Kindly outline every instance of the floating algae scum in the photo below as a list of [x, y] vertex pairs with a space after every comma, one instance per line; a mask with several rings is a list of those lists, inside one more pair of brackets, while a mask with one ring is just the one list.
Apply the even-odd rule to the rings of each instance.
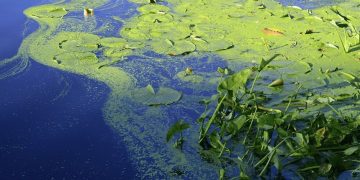
[[[137, 14], [125, 19], [108, 15], [104, 18], [96, 17], [96, 13], [104, 13], [116, 4], [122, 4], [122, 1], [109, 2], [105, 0], [90, 1], [80, 0], [74, 0], [29, 8], [25, 12], [26, 16], [39, 24], [39, 28], [24, 40], [16, 57], [2, 62], [1, 67], [20, 58], [23, 66], [19, 65], [2, 75], [3, 78], [14, 74], [25, 68], [28, 57], [48, 66], [86, 76], [104, 83], [112, 89], [104, 108], [105, 121], [123, 137], [131, 154], [140, 176], [146, 178], [164, 178], [170, 176], [184, 178], [214, 178], [220, 168], [214, 164], [205, 162], [198, 153], [201, 148], [198, 144], [198, 129], [192, 121], [204, 110], [198, 102], [216, 93], [216, 87], [227, 74], [224, 69], [217, 71], [218, 67], [225, 68], [227, 72], [236, 71], [260, 63], [262, 58], [269, 58], [276, 54], [281, 54], [267, 68], [262, 81], [258, 80], [254, 90], [260, 90], [274, 99], [267, 104], [278, 104], [296, 91], [296, 83], [301, 84], [302, 88], [334, 99], [355, 94], [358, 90], [343, 79], [355, 80], [360, 71], [360, 2], [356, 0], [311, 10], [304, 10], [298, 7], [285, 7], [274, 1], [269, 0], [257, 1], [250, 0], [246, 1], [185, 0], [181, 1], [169, 0], [164, 2], [150, 3], [146, 0], [131, 0], [137, 4]], [[194, 126], [185, 132], [186, 141], [181, 151], [165, 141], [166, 131], [177, 119], [183, 119]], [[284, 81], [282, 88], [272, 88], [259, 86], [277, 79]], [[95, 16], [82, 19], [83, 7], [95, 8]], [[358, 111], [350, 108], [353, 115], [358, 116]], [[118, 27], [117, 34], [108, 33]], [[192, 73], [184, 70], [188, 68], [192, 68]], [[345, 103], [343, 111], [349, 107]]]

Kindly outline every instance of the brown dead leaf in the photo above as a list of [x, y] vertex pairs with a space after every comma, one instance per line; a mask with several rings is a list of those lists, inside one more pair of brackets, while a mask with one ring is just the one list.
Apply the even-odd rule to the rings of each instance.
[[275, 36], [279, 36], [284, 35], [284, 33], [277, 29], [269, 28], [265, 28], [261, 31], [266, 35]]

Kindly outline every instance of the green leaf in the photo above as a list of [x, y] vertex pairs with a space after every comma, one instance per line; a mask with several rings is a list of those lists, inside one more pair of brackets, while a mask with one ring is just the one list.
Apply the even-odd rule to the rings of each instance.
[[344, 149], [344, 154], [348, 156], [351, 155], [359, 149], [359, 147], [357, 146], [353, 147], [351, 147], [346, 149], [345, 151]]
[[315, 134], [316, 146], [319, 147], [321, 146], [321, 142], [325, 137], [326, 128], [324, 127], [319, 129], [315, 132]]
[[62, 7], [58, 6], [48, 5], [49, 6], [44, 6], [44, 7], [39, 9], [34, 12], [33, 11], [33, 16], [35, 16], [39, 18], [61, 18], [67, 14], [68, 13], [66, 9]]
[[195, 51], [195, 46], [192, 42], [185, 40], [178, 40], [174, 41], [167, 39], [165, 40], [156, 41], [152, 43], [152, 47], [154, 51], [160, 54], [165, 54], [174, 56], [192, 52]]
[[130, 55], [132, 52], [133, 51], [129, 49], [119, 48], [109, 48], [105, 49], [103, 53], [104, 55], [105, 56], [111, 58], [119, 58]]
[[282, 165], [281, 160], [277, 154], [275, 154], [272, 159], [272, 163], [273, 162], [275, 167], [279, 170], [283, 169], [282, 168]]
[[260, 72], [270, 63], [279, 56], [280, 56], [280, 54], [276, 54], [273, 56], [268, 60], [262, 59], [259, 65], [258, 70]]
[[229, 41], [223, 40], [224, 39], [220, 40], [202, 41], [201, 41], [194, 39], [192, 42], [196, 45], [196, 49], [199, 51], [210, 52], [220, 51], [230, 49], [234, 47], [233, 43]]
[[188, 74], [184, 71], [182, 71], [178, 73], [177, 72], [176, 77], [182, 81], [194, 83], [200, 83], [204, 81], [204, 78], [202, 76], [194, 74]]
[[167, 142], [170, 141], [170, 140], [174, 135], [183, 131], [189, 128], [191, 126], [187, 123], [183, 121], [185, 120], [182, 120], [182, 119], [178, 121], [170, 127], [168, 131], [166, 136], [166, 140]]
[[272, 129], [276, 124], [275, 118], [276, 120], [276, 115], [274, 114], [264, 114], [262, 115], [257, 119], [258, 127], [266, 130]]
[[220, 137], [218, 133], [212, 133], [209, 137], [210, 142], [209, 140], [209, 142], [210, 144], [213, 148], [219, 150], [217, 151], [221, 151], [221, 149], [223, 149], [225, 145], [222, 143]]
[[297, 144], [301, 147], [305, 147], [306, 146], [306, 142], [304, 138], [303, 134], [299, 133], [296, 133], [296, 136], [293, 138]]
[[103, 38], [100, 40], [100, 44], [105, 47], [118, 48], [125, 48], [125, 47], [127, 43], [128, 42], [124, 39], [120, 38], [111, 37], [109, 38]]
[[97, 64], [99, 61], [97, 57], [94, 53], [86, 52], [66, 52], [68, 53], [64, 53], [54, 56], [53, 58], [58, 64], [66, 66], [73, 66], [92, 65]]
[[166, 13], [171, 9], [168, 7], [163, 5], [157, 4], [147, 4], [145, 5], [144, 5], [138, 8], [138, 11], [143, 14], [156, 14], [160, 12], [165, 13]]
[[331, 97], [320, 97], [316, 99], [317, 102], [325, 104], [334, 102], [336, 100]]
[[285, 82], [281, 79], [276, 79], [276, 80], [272, 82], [267, 86], [272, 87], [282, 86], [284, 83]]
[[357, 79], [358, 78], [354, 75], [350, 73], [343, 72], [339, 72], [346, 77], [348, 81], [352, 81]]
[[57, 34], [57, 35], [53, 40], [57, 42], [60, 49], [64, 50], [68, 52], [87, 52], [94, 51], [98, 49], [98, 44], [100, 40], [100, 38], [96, 35], [91, 34], [87, 33], [71, 32], [61, 32]]
[[182, 93], [170, 88], [162, 87], [159, 88], [158, 92], [153, 91], [149, 86], [147, 87], [138, 89], [133, 92], [132, 95], [134, 99], [146, 105], [152, 106], [155, 105], [166, 105], [171, 104], [180, 100]]
[[332, 166], [332, 165], [328, 163], [325, 163], [321, 165], [319, 169], [319, 174], [324, 175], [325, 175], [331, 170]]
[[146, 86], [146, 89], [151, 93], [155, 95], [155, 92], [152, 86], [150, 84]]
[[219, 180], [223, 180], [225, 175], [225, 171], [222, 167], [219, 171]]
[[252, 73], [253, 71], [250, 69], [247, 69], [243, 70], [230, 76], [220, 83], [218, 87], [218, 92], [229, 91], [233, 91], [244, 90], [246, 85], [247, 81]]
[[247, 119], [245, 115], [242, 115], [238, 117], [233, 120], [233, 122], [236, 126], [237, 130], [240, 130], [243, 126], [245, 123]]

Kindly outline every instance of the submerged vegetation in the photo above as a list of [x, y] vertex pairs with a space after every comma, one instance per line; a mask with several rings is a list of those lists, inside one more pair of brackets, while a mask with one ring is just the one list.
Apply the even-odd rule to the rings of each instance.
[[[140, 176], [147, 178], [162, 178], [171, 175], [190, 178], [213, 178], [217, 171], [221, 178], [287, 177], [312, 178], [319, 176], [337, 177], [346, 171], [351, 171], [355, 176], [359, 169], [359, 148], [358, 139], [360, 83], [360, 29], [359, 2], [353, 0], [335, 5], [306, 10], [293, 6], [286, 7], [273, 0], [247, 0], [243, 2], [233, 1], [199, 0], [168, 1], [131, 0], [131, 8], [125, 7], [121, 10], [130, 18], [121, 18], [105, 11], [119, 12], [123, 1], [109, 2], [105, 0], [88, 1], [84, 0], [72, 0], [27, 9], [24, 15], [40, 24], [39, 28], [23, 41], [17, 56], [0, 62], [0, 68], [15, 64], [15, 68], [0, 74], [0, 78], [8, 77], [24, 69], [29, 58], [48, 66], [93, 78], [109, 86], [112, 91], [104, 108], [105, 121], [122, 135]], [[205, 105], [205, 111], [197, 121], [200, 125], [196, 125], [192, 120], [204, 110], [198, 101]], [[176, 149], [172, 147], [168, 141], [174, 141]], [[262, 57], [271, 57], [268, 61]]]

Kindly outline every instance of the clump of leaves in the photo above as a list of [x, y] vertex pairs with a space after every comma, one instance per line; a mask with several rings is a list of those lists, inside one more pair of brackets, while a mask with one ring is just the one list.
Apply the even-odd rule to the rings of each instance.
[[166, 137], [166, 141], [169, 142], [176, 134], [180, 134], [180, 136], [176, 141], [174, 144], [174, 147], [179, 148], [181, 149], [184, 142], [183, 134], [182, 134], [184, 130], [188, 129], [191, 126], [187, 123], [183, 121], [185, 120], [180, 120], [178, 121], [170, 127], [167, 133]]
[[[218, 85], [217, 105], [211, 116], [201, 117], [197, 121], [201, 123], [199, 143], [203, 147], [202, 154], [213, 154], [206, 159], [221, 166], [220, 177], [249, 178], [285, 178], [294, 177], [308, 179], [314, 179], [321, 176], [331, 178], [337, 178], [342, 172], [350, 172], [360, 167], [360, 162], [356, 159], [360, 158], [359, 144], [360, 133], [360, 116], [346, 116], [339, 112], [331, 105], [332, 101], [325, 102], [335, 114], [320, 111], [314, 112], [301, 111], [295, 108], [291, 109], [291, 102], [297, 101], [300, 85], [294, 95], [290, 96], [285, 109], [278, 109], [265, 107], [268, 100], [261, 92], [257, 92], [254, 87], [262, 72], [269, 63], [281, 55], [277, 54], [268, 60], [263, 59], [258, 67], [243, 70], [227, 77]], [[358, 85], [355, 76], [343, 72], [344, 75], [349, 77], [349, 82], [354, 85]], [[236, 174], [225, 171], [236, 165], [240, 168], [240, 173]], [[284, 81], [276, 80], [278, 85], [283, 85]]]

